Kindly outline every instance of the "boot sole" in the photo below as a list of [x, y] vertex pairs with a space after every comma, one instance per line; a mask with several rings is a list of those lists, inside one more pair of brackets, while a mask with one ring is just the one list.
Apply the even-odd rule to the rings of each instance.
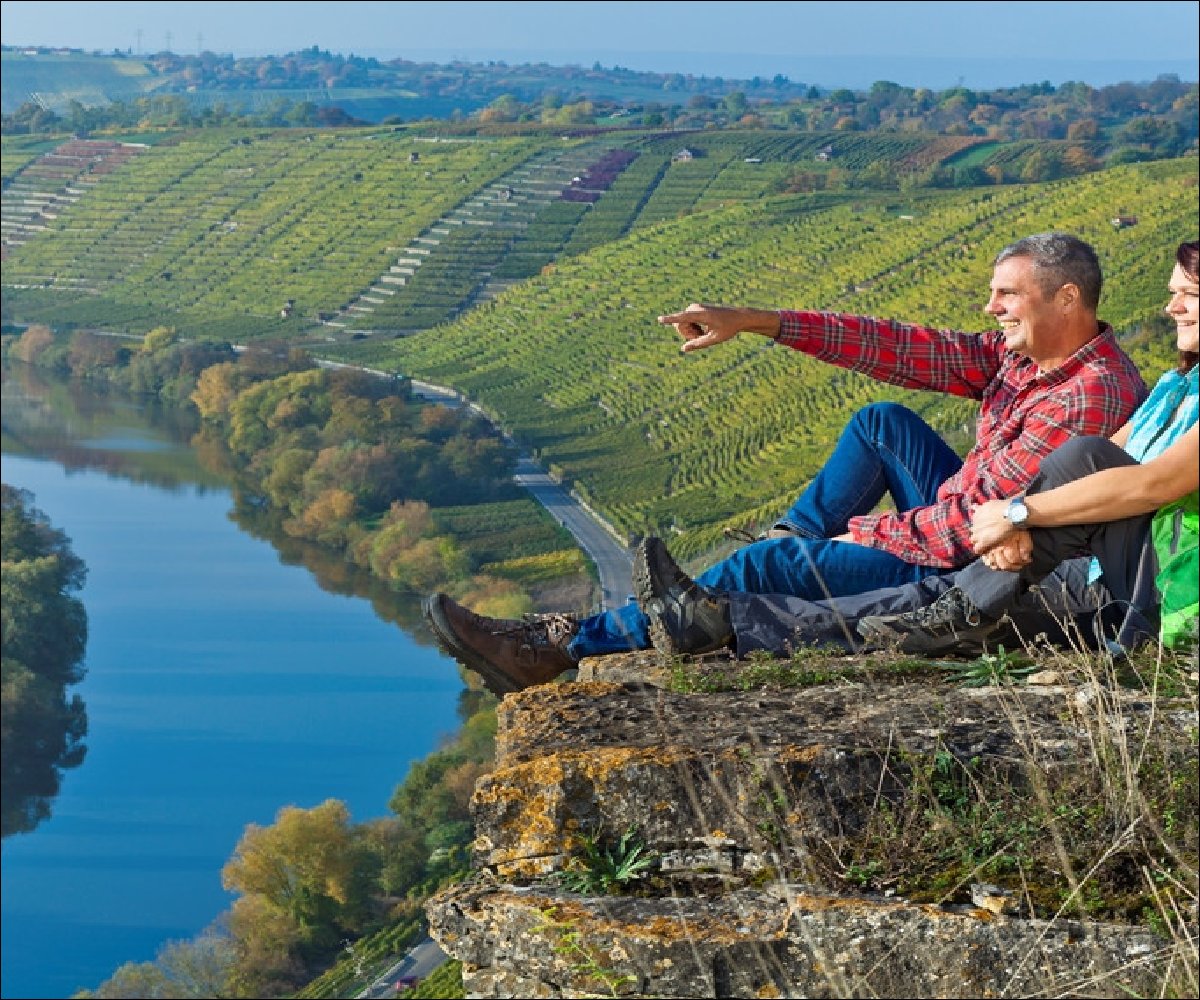
[[523, 689], [506, 675], [496, 670], [489, 662], [460, 643], [441, 609], [440, 594], [427, 598], [422, 605], [423, 616], [437, 640], [448, 653], [469, 669], [480, 675], [489, 691], [499, 697]]
[[893, 629], [886, 620], [888, 616], [880, 616], [885, 620], [877, 622], [871, 617], [860, 619], [855, 629], [865, 643], [882, 649], [893, 648], [903, 653], [933, 657], [948, 657], [968, 658], [978, 656], [988, 651], [991, 644], [989, 640], [997, 631], [998, 623], [990, 627], [965, 629], [950, 636], [931, 636], [918, 632]]
[[648, 620], [648, 631], [653, 647], [662, 655], [668, 657], [678, 655], [678, 650], [663, 620], [660, 608], [660, 599], [654, 589], [652, 576], [645, 553], [646, 549], [644, 543], [637, 547], [632, 570], [632, 580], [635, 597]]

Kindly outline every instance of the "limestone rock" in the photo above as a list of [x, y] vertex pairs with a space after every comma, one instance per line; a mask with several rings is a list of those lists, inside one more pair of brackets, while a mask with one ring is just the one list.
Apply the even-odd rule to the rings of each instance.
[[[934, 780], [966, 780], [1021, 804], [1069, 782], [1101, 737], [1136, 743], [1149, 725], [1165, 727], [1181, 767], [1196, 768], [1194, 701], [1173, 706], [1136, 692], [1056, 685], [967, 689], [934, 682], [876, 683], [844, 681], [809, 687], [680, 694], [667, 688], [668, 670], [649, 653], [584, 661], [575, 682], [536, 687], [506, 697], [499, 707], [496, 768], [477, 783], [474, 797], [476, 877], [434, 898], [427, 907], [433, 935], [446, 952], [462, 960], [469, 996], [867, 997], [1104, 996], [1153, 994], [1171, 944], [1132, 924], [1030, 919], [1014, 896], [993, 892], [1005, 905], [978, 905], [980, 879], [969, 877], [932, 903], [855, 892], [839, 859], [855, 856], [859, 841], [879, 849], [879, 816], [923, 815], [913, 800]], [[633, 896], [566, 893], [560, 875], [587, 847], [633, 829], [658, 866]]]

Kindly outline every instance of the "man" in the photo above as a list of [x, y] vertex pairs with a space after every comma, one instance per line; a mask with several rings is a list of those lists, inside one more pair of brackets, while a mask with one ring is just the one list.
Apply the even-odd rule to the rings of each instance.
[[[974, 398], [981, 402], [977, 443], [963, 460], [915, 413], [893, 403], [869, 405], [852, 418], [829, 459], [793, 506], [765, 536], [711, 567], [695, 581], [709, 591], [792, 595], [814, 601], [910, 584], [971, 562], [970, 515], [971, 505], [1021, 492], [1032, 479], [1042, 458], [1070, 436], [1113, 434], [1143, 399], [1147, 390], [1134, 364], [1117, 345], [1111, 328], [1096, 318], [1102, 283], [1097, 255], [1087, 243], [1063, 233], [1031, 235], [1005, 248], [995, 259], [987, 310], [1001, 329], [974, 335], [846, 314], [771, 310], [692, 304], [681, 312], [658, 317], [684, 337], [683, 352], [705, 349], [744, 333], [763, 336], [826, 361], [898, 385]], [[443, 593], [426, 601], [426, 619], [446, 650], [483, 676], [489, 688], [498, 694], [551, 680], [583, 657], [649, 647], [649, 618], [634, 604], [577, 621], [557, 614], [520, 621], [483, 618], [456, 604]], [[871, 513], [887, 493], [893, 498], [895, 512]]]

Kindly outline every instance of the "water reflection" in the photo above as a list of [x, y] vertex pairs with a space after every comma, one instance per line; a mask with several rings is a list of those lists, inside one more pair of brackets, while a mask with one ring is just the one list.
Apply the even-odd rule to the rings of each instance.
[[369, 601], [377, 617], [397, 625], [409, 634], [413, 641], [424, 646], [434, 646], [434, 641], [421, 615], [419, 598], [397, 594], [378, 578], [349, 562], [340, 554], [309, 541], [289, 535], [281, 528], [284, 516], [247, 499], [243, 492], [234, 488], [234, 506], [229, 516], [240, 528], [252, 536], [269, 542], [277, 551], [281, 562], [287, 565], [302, 566], [310, 572], [321, 589], [331, 593], [359, 598]]
[[18, 362], [4, 365], [0, 412], [2, 416], [4, 453], [46, 456], [70, 470], [90, 469], [168, 490], [187, 488], [231, 490], [234, 501], [229, 517], [247, 533], [274, 546], [283, 564], [304, 566], [326, 592], [368, 600], [379, 619], [398, 625], [422, 646], [435, 644], [421, 615], [419, 597], [397, 594], [378, 578], [319, 545], [289, 536], [282, 528], [283, 517], [248, 499], [240, 490], [218, 444], [205, 438], [197, 414], [135, 399], [100, 386], [46, 372]]
[[[252, 501], [233, 483], [221, 449], [205, 438], [194, 415], [126, 397], [120, 393], [13, 362], [2, 369], [1, 411], [4, 454], [50, 459], [70, 471], [92, 470], [116, 478], [165, 490], [232, 491], [233, 505], [227, 516], [244, 532], [273, 546], [283, 565], [304, 567], [323, 591], [369, 601], [375, 616], [406, 631], [415, 645], [434, 646], [415, 597], [397, 594], [376, 577], [346, 561], [342, 555], [287, 534], [282, 527], [283, 516]], [[87, 713], [79, 696], [67, 697], [64, 686], [26, 698], [17, 697], [10, 684], [12, 671], [6, 664], [3, 733], [2, 836], [31, 831], [50, 816], [64, 770], [78, 766], [84, 760]], [[69, 537], [71, 525], [54, 525]]]
[[[87, 714], [83, 701], [77, 694], [68, 698], [64, 681], [33, 672], [12, 655], [6, 635], [3, 686], [3, 724], [0, 728], [0, 838], [30, 832], [51, 815], [53, 801], [59, 793], [64, 772], [81, 765], [86, 753]], [[16, 595], [5, 594], [5, 601], [17, 601]], [[11, 621], [6, 620], [6, 632], [10, 630]]]
[[145, 401], [132, 399], [76, 379], [61, 378], [14, 361], [0, 371], [3, 392], [0, 398], [4, 453], [48, 457], [70, 471], [92, 469], [135, 482], [170, 490], [182, 487], [225, 488], [219, 472], [205, 468], [187, 446], [198, 426], [198, 417], [187, 412], [167, 409]]

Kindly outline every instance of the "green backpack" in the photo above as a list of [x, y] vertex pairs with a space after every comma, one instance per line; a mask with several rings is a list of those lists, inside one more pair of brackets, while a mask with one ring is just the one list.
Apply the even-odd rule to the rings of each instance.
[[1199, 494], [1194, 492], [1159, 510], [1152, 521], [1152, 536], [1160, 570], [1155, 580], [1161, 597], [1160, 640], [1164, 646], [1178, 647], [1196, 644], [1198, 616], [1200, 612], [1200, 533]]

